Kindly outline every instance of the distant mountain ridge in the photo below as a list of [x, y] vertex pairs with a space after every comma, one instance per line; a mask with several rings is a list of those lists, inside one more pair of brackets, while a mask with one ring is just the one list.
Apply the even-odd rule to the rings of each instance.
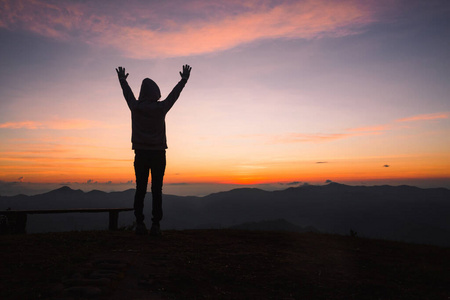
[[[277, 191], [268, 191], [244, 188], [211, 194], [203, 197], [164, 195], [163, 205], [165, 214], [162, 225], [165, 229], [226, 228], [252, 222], [283, 220], [296, 226], [303, 227], [311, 226], [322, 232], [349, 234], [350, 230], [361, 236], [450, 246], [450, 220], [448, 216], [450, 212], [450, 190], [443, 188], [424, 189], [411, 186], [351, 186], [335, 183], [331, 183], [323, 186], [308, 185]], [[8, 197], [0, 197], [0, 209], [42, 209], [124, 207], [133, 207], [134, 189], [108, 193], [96, 190], [88, 192], [63, 187], [50, 192], [33, 196], [20, 195]], [[107, 225], [107, 214], [79, 214], [75, 215], [34, 215], [29, 217], [28, 227], [30, 232], [104, 229]], [[133, 213], [120, 213], [119, 222], [123, 226], [132, 224], [134, 218]], [[147, 193], [145, 211], [148, 220], [151, 216], [151, 193]]]

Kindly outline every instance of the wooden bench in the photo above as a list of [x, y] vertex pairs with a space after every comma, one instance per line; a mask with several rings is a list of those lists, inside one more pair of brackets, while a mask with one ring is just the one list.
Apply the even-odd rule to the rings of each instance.
[[26, 233], [27, 214], [49, 214], [72, 213], [94, 213], [109, 212], [109, 230], [118, 230], [118, 218], [119, 212], [124, 211], [132, 211], [134, 208], [80, 208], [78, 209], [54, 209], [32, 210], [6, 210], [0, 211], [0, 215], [6, 216], [8, 220], [10, 231], [12, 233]]

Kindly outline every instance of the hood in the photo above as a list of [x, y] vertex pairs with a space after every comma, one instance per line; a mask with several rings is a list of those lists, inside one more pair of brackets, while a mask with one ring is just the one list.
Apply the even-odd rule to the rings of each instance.
[[145, 78], [142, 82], [141, 88], [139, 96], [139, 100], [146, 100], [151, 102], [155, 102], [159, 100], [161, 96], [160, 90], [157, 84], [152, 80], [148, 78]]

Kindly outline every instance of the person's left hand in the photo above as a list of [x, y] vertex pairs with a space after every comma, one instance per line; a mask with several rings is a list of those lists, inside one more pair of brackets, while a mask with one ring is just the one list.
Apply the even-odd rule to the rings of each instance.
[[120, 66], [116, 69], [116, 70], [119, 80], [121, 79], [125, 79], [126, 80], [129, 74], [127, 72], [125, 75], [125, 68], [124, 68]]
[[187, 64], [183, 66], [183, 70], [184, 71], [180, 72], [180, 77], [181, 75], [182, 79], [184, 79], [188, 80], [190, 76], [190, 73], [192, 68], [188, 65]]

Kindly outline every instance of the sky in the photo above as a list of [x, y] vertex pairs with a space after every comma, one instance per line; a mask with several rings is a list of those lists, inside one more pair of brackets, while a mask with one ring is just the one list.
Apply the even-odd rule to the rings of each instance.
[[125, 66], [131, 88], [138, 94], [142, 79], [149, 76], [159, 85], [164, 99], [180, 79], [179, 72], [184, 64], [192, 65], [191, 77], [177, 102], [166, 117], [168, 145], [164, 193], [199, 195], [232, 187], [257, 186], [272, 190], [305, 184], [323, 184], [331, 181], [356, 185], [409, 184], [425, 187], [450, 187], [450, 5], [449, 1], [381, 0], [376, 1], [280, 0], [223, 1], [213, 0], [86, 1], [0, 0], [0, 195], [35, 193], [61, 185], [84, 189], [122, 190], [134, 187], [134, 178], [130, 112], [123, 97], [115, 68]]

